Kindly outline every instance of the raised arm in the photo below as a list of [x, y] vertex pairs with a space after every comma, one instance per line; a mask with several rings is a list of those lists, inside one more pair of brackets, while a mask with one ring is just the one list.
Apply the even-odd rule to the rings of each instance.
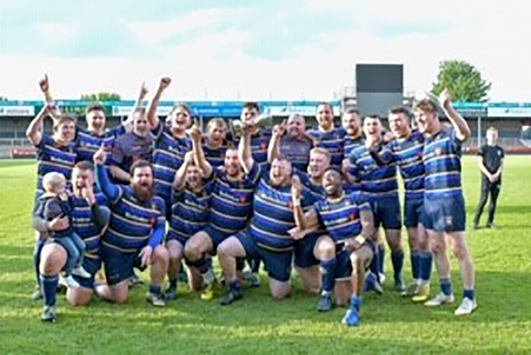
[[176, 189], [182, 189], [185, 184], [186, 178], [186, 172], [188, 167], [194, 160], [194, 155], [193, 151], [190, 151], [185, 154], [184, 162], [183, 163], [177, 171], [173, 182], [173, 188]]
[[268, 155], [267, 159], [269, 163], [272, 163], [275, 158], [279, 156], [280, 150], [280, 143], [283, 135], [286, 131], [287, 125], [287, 120], [285, 120], [279, 125], [275, 125], [272, 132], [272, 138], [269, 144], [268, 149]]
[[251, 144], [251, 134], [250, 130], [253, 129], [251, 125], [244, 122], [242, 128], [243, 132], [242, 133], [242, 137], [239, 144], [239, 158], [243, 169], [246, 174], [248, 174], [251, 172], [254, 162], [252, 155]]
[[133, 131], [132, 130], [133, 126], [134, 114], [136, 110], [142, 107], [143, 100], [144, 100], [148, 92], [147, 86], [146, 85], [144, 81], [141, 85], [141, 88], [139, 94], [137, 98], [134, 106], [132, 110], [125, 121], [122, 124], [125, 128], [127, 132]]
[[42, 139], [42, 131], [43, 123], [44, 119], [49, 115], [50, 110], [49, 106], [45, 105], [37, 115], [30, 123], [27, 129], [26, 134], [28, 138], [32, 143], [33, 145], [38, 146]]
[[149, 121], [153, 130], [159, 125], [159, 119], [157, 113], [158, 107], [164, 90], [168, 88], [171, 83], [171, 79], [168, 77], [163, 77], [160, 81], [159, 86], [155, 94], [150, 102], [147, 114], [148, 121]]
[[440, 95], [440, 101], [445, 113], [450, 120], [456, 131], [456, 137], [462, 142], [466, 141], [471, 135], [470, 129], [466, 121], [457, 111], [453, 109], [451, 101], [452, 100], [450, 92], [446, 87]]
[[107, 197], [111, 202], [115, 202], [120, 196], [120, 188], [116, 185], [111, 182], [108, 175], [108, 172], [105, 166], [106, 157], [106, 153], [104, 149], [104, 145], [102, 145], [98, 151], [94, 154], [93, 158], [96, 170], [96, 181], [98, 185], [101, 190]]
[[193, 125], [190, 130], [190, 135], [192, 139], [192, 150], [194, 157], [194, 159], [197, 165], [203, 172], [203, 177], [207, 178], [211, 176], [213, 170], [211, 165], [206, 159], [202, 145], [202, 132], [200, 124], [195, 120]]

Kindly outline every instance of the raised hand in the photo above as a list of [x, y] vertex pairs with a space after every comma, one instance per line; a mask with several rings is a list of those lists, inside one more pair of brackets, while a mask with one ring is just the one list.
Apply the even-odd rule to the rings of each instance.
[[202, 130], [200, 125], [198, 121], [196, 120], [194, 120], [194, 122], [191, 128], [190, 129], [189, 133], [192, 138], [195, 142], [200, 142], [200, 141], [202, 137]]
[[291, 190], [292, 194], [292, 198], [297, 200], [301, 198], [303, 189], [303, 186], [300, 179], [298, 175], [293, 175], [292, 178], [292, 185]]
[[81, 197], [86, 199], [90, 206], [92, 206], [96, 201], [96, 200], [92, 186], [87, 187], [81, 188], [80, 193]]
[[441, 104], [444, 108], [448, 108], [451, 107], [452, 98], [451, 93], [448, 88], [445, 88], [441, 93], [439, 97], [439, 100]]
[[171, 78], [167, 77], [163, 77], [160, 81], [159, 88], [163, 90], [167, 89], [170, 86], [171, 82]]
[[41, 90], [43, 93], [47, 93], [48, 92], [50, 88], [49, 81], [47, 74], [46, 73], [43, 80], [42, 78], [39, 82], [39, 85]]
[[272, 130], [273, 135], [277, 135], [281, 136], [286, 132], [287, 128], [287, 120], [284, 120], [281, 124], [273, 126], [273, 132]]
[[95, 154], [94, 153], [93, 160], [96, 165], [104, 165], [106, 161], [107, 155], [105, 151], [105, 147], [103, 143]]

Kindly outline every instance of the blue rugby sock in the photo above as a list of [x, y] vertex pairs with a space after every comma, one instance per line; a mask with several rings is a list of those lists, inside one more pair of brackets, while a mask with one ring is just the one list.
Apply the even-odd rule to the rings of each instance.
[[428, 251], [423, 251], [425, 252], [421, 252], [420, 263], [420, 278], [426, 283], [428, 283], [431, 277], [433, 261], [433, 255], [432, 253]]
[[383, 245], [378, 245], [378, 272], [384, 274], [385, 254], [385, 246]]
[[161, 294], [162, 292], [162, 287], [159, 285], [160, 286], [150, 285], [149, 292], [152, 293], [157, 294]]
[[412, 276], [414, 280], [417, 280], [421, 278], [421, 252], [417, 250], [412, 250], [411, 253], [411, 258]]
[[58, 282], [59, 278], [57, 274], [55, 275], [42, 275], [41, 273], [40, 277], [41, 291], [42, 289], [44, 300], [44, 304], [47, 306], [54, 306], [56, 303], [56, 298]]
[[40, 274], [39, 270], [40, 264], [40, 258], [41, 252], [47, 240], [48, 239], [43, 239], [39, 238], [38, 240], [37, 238], [34, 248], [33, 259], [36, 278], [37, 283], [41, 288], [40, 283]]
[[176, 290], [177, 286], [178, 278], [176, 277], [174, 278], [170, 278], [169, 281], [169, 288], [172, 290]]
[[475, 295], [473, 288], [472, 290], [465, 290], [464, 293], [464, 297], [469, 299], [472, 300], [474, 299]]
[[404, 260], [404, 253], [402, 249], [399, 250], [394, 252], [392, 252], [391, 256], [394, 272], [395, 279], [401, 276]]
[[451, 280], [448, 278], [442, 278], [440, 279], [441, 291], [446, 295], [450, 295], [453, 293]]
[[337, 263], [337, 259], [333, 257], [333, 259], [325, 261], [320, 262], [321, 271], [322, 287], [323, 291], [328, 292], [332, 292], [335, 285], [335, 272]]

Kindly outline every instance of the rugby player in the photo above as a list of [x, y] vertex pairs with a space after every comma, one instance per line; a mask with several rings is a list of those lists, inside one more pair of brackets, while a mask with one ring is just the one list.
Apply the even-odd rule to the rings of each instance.
[[268, 153], [268, 163], [273, 160], [270, 154], [274, 154], [278, 151], [289, 160], [291, 160], [293, 168], [302, 172], [306, 172], [309, 162], [310, 151], [313, 147], [313, 141], [306, 133], [306, 125], [304, 115], [297, 113], [295, 113], [290, 115], [285, 124], [284, 122], [279, 126], [282, 126], [282, 130], [281, 134], [273, 134], [272, 139], [269, 144]]
[[242, 124], [250, 127], [251, 133], [251, 139], [250, 144], [253, 158], [256, 163], [260, 165], [267, 164], [267, 154], [269, 142], [271, 138], [272, 133], [270, 128], [260, 128], [257, 123], [260, 113], [260, 109], [257, 103], [253, 102], [247, 102], [243, 107], [241, 117]]
[[[38, 176], [34, 204], [35, 208], [39, 199], [43, 193], [42, 180], [43, 176], [50, 172], [58, 172], [64, 175], [69, 182], [67, 188], [71, 188], [70, 182], [72, 170], [76, 160], [75, 146], [73, 142], [75, 135], [75, 119], [67, 115], [62, 115], [54, 119], [53, 132], [53, 136], [42, 132], [43, 126], [43, 122], [46, 117], [54, 117], [53, 106], [45, 105], [35, 118], [31, 122], [27, 129], [26, 134], [31, 143], [36, 147], [38, 164], [37, 169]], [[32, 296], [33, 299], [38, 299], [42, 297], [39, 286], [40, 282], [39, 271], [40, 257], [41, 251], [46, 241], [47, 233], [37, 232], [33, 257], [37, 286], [35, 291]]]
[[454, 302], [450, 270], [450, 260], [447, 250], [447, 236], [451, 241], [451, 245], [460, 265], [464, 287], [464, 299], [455, 312], [456, 316], [469, 314], [477, 308], [477, 300], [474, 293], [475, 277], [474, 265], [466, 241], [466, 213], [461, 181], [461, 154], [462, 144], [470, 135], [470, 130], [467, 123], [459, 113], [453, 109], [449, 89], [444, 89], [440, 96], [440, 101], [444, 112], [451, 122], [453, 129], [444, 130], [439, 119], [437, 103], [430, 99], [424, 99], [417, 103], [416, 108], [417, 119], [419, 128], [425, 135], [424, 160], [425, 176], [425, 191], [424, 195], [425, 223], [438, 271], [441, 285], [441, 293], [424, 304], [433, 307]]
[[413, 282], [407, 289], [405, 295], [412, 296], [413, 301], [417, 302], [426, 301], [429, 295], [432, 263], [432, 254], [429, 248], [429, 240], [423, 224], [424, 208], [424, 164], [423, 160], [424, 148], [424, 136], [422, 132], [412, 131], [410, 118], [411, 114], [410, 110], [402, 106], [398, 106], [390, 109], [388, 117], [390, 128], [395, 137], [379, 152], [372, 155], [378, 163], [388, 164], [397, 163], [404, 182], [405, 193], [404, 206], [404, 223], [407, 229], [410, 249]]
[[191, 150], [191, 141], [186, 131], [191, 122], [191, 114], [189, 108], [184, 105], [179, 105], [175, 106], [169, 116], [169, 126], [167, 126], [158, 118], [157, 111], [162, 94], [168, 88], [171, 83], [171, 79], [167, 77], [163, 77], [160, 81], [157, 91], [152, 99], [148, 109], [147, 118], [151, 126], [154, 137], [154, 149], [152, 158], [154, 173], [154, 185], [155, 191], [158, 196], [162, 197], [166, 205], [167, 220], [171, 219], [171, 206], [172, 184], [176, 173], [182, 164], [184, 160], [185, 153]]
[[237, 233], [245, 227], [252, 213], [253, 190], [257, 183], [260, 176], [260, 166], [252, 161], [252, 164], [245, 164], [242, 154], [250, 152], [250, 131], [253, 125], [247, 125], [247, 138], [240, 141], [240, 151], [232, 148], [227, 149], [223, 166], [215, 169], [206, 161], [201, 143], [201, 129], [197, 123], [191, 129], [194, 156], [198, 165], [204, 173], [206, 179], [212, 179], [213, 189], [211, 204], [210, 220], [205, 229], [198, 232], [186, 241], [184, 253], [192, 272], [199, 271], [206, 286], [201, 296], [202, 299], [209, 300], [213, 298], [213, 287], [214, 277], [211, 260], [206, 257], [210, 254], [215, 254], [218, 247], [226, 238]]
[[320, 103], [317, 108], [316, 117], [319, 127], [308, 131], [309, 136], [313, 138], [314, 142], [314, 147], [318, 147], [323, 148], [329, 151], [331, 155], [331, 166], [338, 168], [341, 167], [344, 156], [344, 137], [345, 133], [343, 129], [334, 127], [334, 114], [332, 105], [329, 103]]
[[[263, 261], [268, 272], [270, 291], [273, 297], [279, 299], [286, 297], [291, 292], [291, 268], [293, 248], [293, 239], [287, 232], [295, 226], [291, 194], [291, 176], [292, 170], [290, 161], [278, 156], [273, 162], [270, 169], [267, 165], [262, 174], [254, 195], [252, 210], [253, 215], [249, 227], [223, 241], [218, 248], [218, 252], [221, 264], [229, 290], [220, 300], [221, 305], [227, 305], [242, 297], [241, 284], [237, 277], [237, 259], [245, 258]], [[240, 147], [242, 164], [246, 170], [250, 170], [255, 164], [249, 145], [252, 127], [244, 125], [242, 143]], [[311, 194], [306, 193], [304, 197], [304, 206], [310, 205], [313, 201]]]
[[96, 179], [99, 187], [109, 200], [111, 207], [111, 216], [108, 228], [102, 240], [102, 255], [105, 266], [107, 285], [99, 285], [96, 290], [101, 297], [111, 302], [122, 303], [126, 302], [128, 295], [129, 278], [133, 275], [133, 268], [136, 267], [142, 270], [151, 264], [151, 285], [146, 299], [155, 306], [164, 306], [161, 284], [167, 272], [169, 257], [167, 250], [161, 243], [165, 232], [165, 203], [160, 197], [154, 195], [153, 182], [153, 169], [150, 163], [144, 160], [135, 161], [132, 165], [130, 171], [130, 177], [131, 185], [116, 185], [110, 181], [105, 165], [106, 155], [103, 145], [94, 156], [94, 162], [96, 166]]
[[203, 149], [206, 159], [214, 169], [223, 165], [225, 155], [227, 148], [227, 123], [221, 118], [212, 118], [207, 125], [207, 135], [203, 142]]
[[344, 110], [342, 117], [342, 127], [345, 131], [344, 142], [344, 153], [345, 158], [348, 158], [353, 150], [357, 147], [363, 144], [363, 139], [361, 125], [361, 120], [360, 115], [358, 109], [354, 106], [347, 106]]
[[[177, 298], [177, 283], [183, 257], [185, 245], [189, 238], [206, 227], [210, 213], [212, 189], [213, 185], [211, 180], [204, 180], [205, 175], [198, 165], [194, 162], [194, 153], [191, 151], [186, 153], [185, 158], [183, 163], [177, 172], [173, 183], [171, 219], [170, 227], [166, 237], [166, 244], [170, 257], [170, 261], [168, 271], [169, 287], [165, 294], [166, 299], [172, 300]], [[198, 280], [196, 273], [192, 271], [192, 278], [189, 280], [193, 290], [197, 290], [200, 285], [200, 280]]]
[[[100, 238], [109, 220], [110, 212], [106, 205], [106, 199], [104, 195], [94, 191], [94, 176], [92, 162], [82, 161], [75, 165], [72, 172], [73, 195], [71, 201], [73, 207], [72, 220], [72, 225], [75, 231], [84, 241], [86, 245], [86, 251], [83, 267], [91, 274], [91, 278], [74, 277], [80, 287], [76, 288], [69, 288], [67, 292], [67, 301], [72, 305], [76, 306], [89, 304], [94, 291], [94, 278], [101, 265], [99, 252], [100, 244]], [[50, 240], [43, 248], [41, 257], [40, 270], [40, 275], [44, 296], [44, 308], [41, 318], [45, 321], [55, 322], [56, 317], [56, 296], [58, 281], [58, 275], [65, 265], [67, 260], [67, 252], [61, 245]], [[63, 216], [48, 222], [41, 218], [34, 217], [32, 227], [41, 232], [47, 232], [61, 230], [68, 224], [68, 217]]]
[[298, 227], [302, 230], [312, 226], [321, 225], [326, 229], [326, 235], [322, 235], [317, 242], [314, 251], [315, 256], [320, 260], [322, 276], [322, 292], [318, 310], [325, 311], [332, 309], [332, 294], [336, 279], [352, 279], [352, 286], [350, 294], [336, 294], [336, 298], [340, 304], [345, 304], [350, 297], [350, 306], [342, 322], [350, 326], [358, 326], [360, 319], [360, 309], [365, 270], [369, 264], [374, 253], [374, 242], [371, 238], [374, 234], [374, 223], [370, 204], [363, 197], [360, 191], [347, 195], [343, 188], [343, 177], [337, 170], [330, 168], [324, 173], [323, 184], [326, 194], [326, 198], [316, 202], [311, 210], [304, 214], [301, 205], [301, 191], [297, 184], [293, 184], [292, 193], [295, 219]]
[[[317, 230], [309, 234], [303, 239], [298, 239], [294, 241], [294, 261], [295, 267], [307, 291], [315, 293], [319, 292], [320, 285], [319, 261], [314, 255], [313, 251], [320, 234]], [[298, 176], [303, 185], [310, 191], [315, 202], [325, 197], [325, 191], [322, 184], [322, 180], [325, 172], [330, 165], [331, 155], [328, 151], [323, 148], [316, 147], [310, 150], [309, 159], [309, 163], [307, 171], [301, 171], [293, 167], [294, 174]], [[286, 123], [285, 122], [274, 127], [273, 132], [273, 138], [270, 144], [269, 153], [269, 158], [272, 163], [280, 154], [278, 146], [279, 139], [284, 133], [287, 127]]]
[[[405, 289], [402, 277], [402, 271], [404, 255], [401, 245], [401, 219], [396, 166], [395, 164], [379, 166], [370, 153], [374, 146], [378, 145], [383, 141], [381, 121], [378, 116], [368, 116], [364, 118], [363, 127], [365, 138], [365, 144], [354, 149], [349, 158], [350, 162], [349, 173], [360, 185], [361, 190], [371, 202], [374, 213], [374, 221], [377, 229], [381, 224], [385, 232], [386, 239], [392, 253], [391, 257], [394, 270], [395, 289], [402, 294]], [[383, 274], [384, 256], [385, 249], [383, 244], [379, 244], [377, 260], [379, 264], [379, 273]]]

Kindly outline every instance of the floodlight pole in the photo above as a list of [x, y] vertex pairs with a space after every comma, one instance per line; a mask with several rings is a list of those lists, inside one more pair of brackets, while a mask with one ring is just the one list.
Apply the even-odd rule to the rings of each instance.
[[481, 146], [481, 136], [482, 138], [481, 129], [481, 117], [479, 114], [477, 118], [478, 122], [478, 132], [477, 136], [478, 142], [478, 150]]

